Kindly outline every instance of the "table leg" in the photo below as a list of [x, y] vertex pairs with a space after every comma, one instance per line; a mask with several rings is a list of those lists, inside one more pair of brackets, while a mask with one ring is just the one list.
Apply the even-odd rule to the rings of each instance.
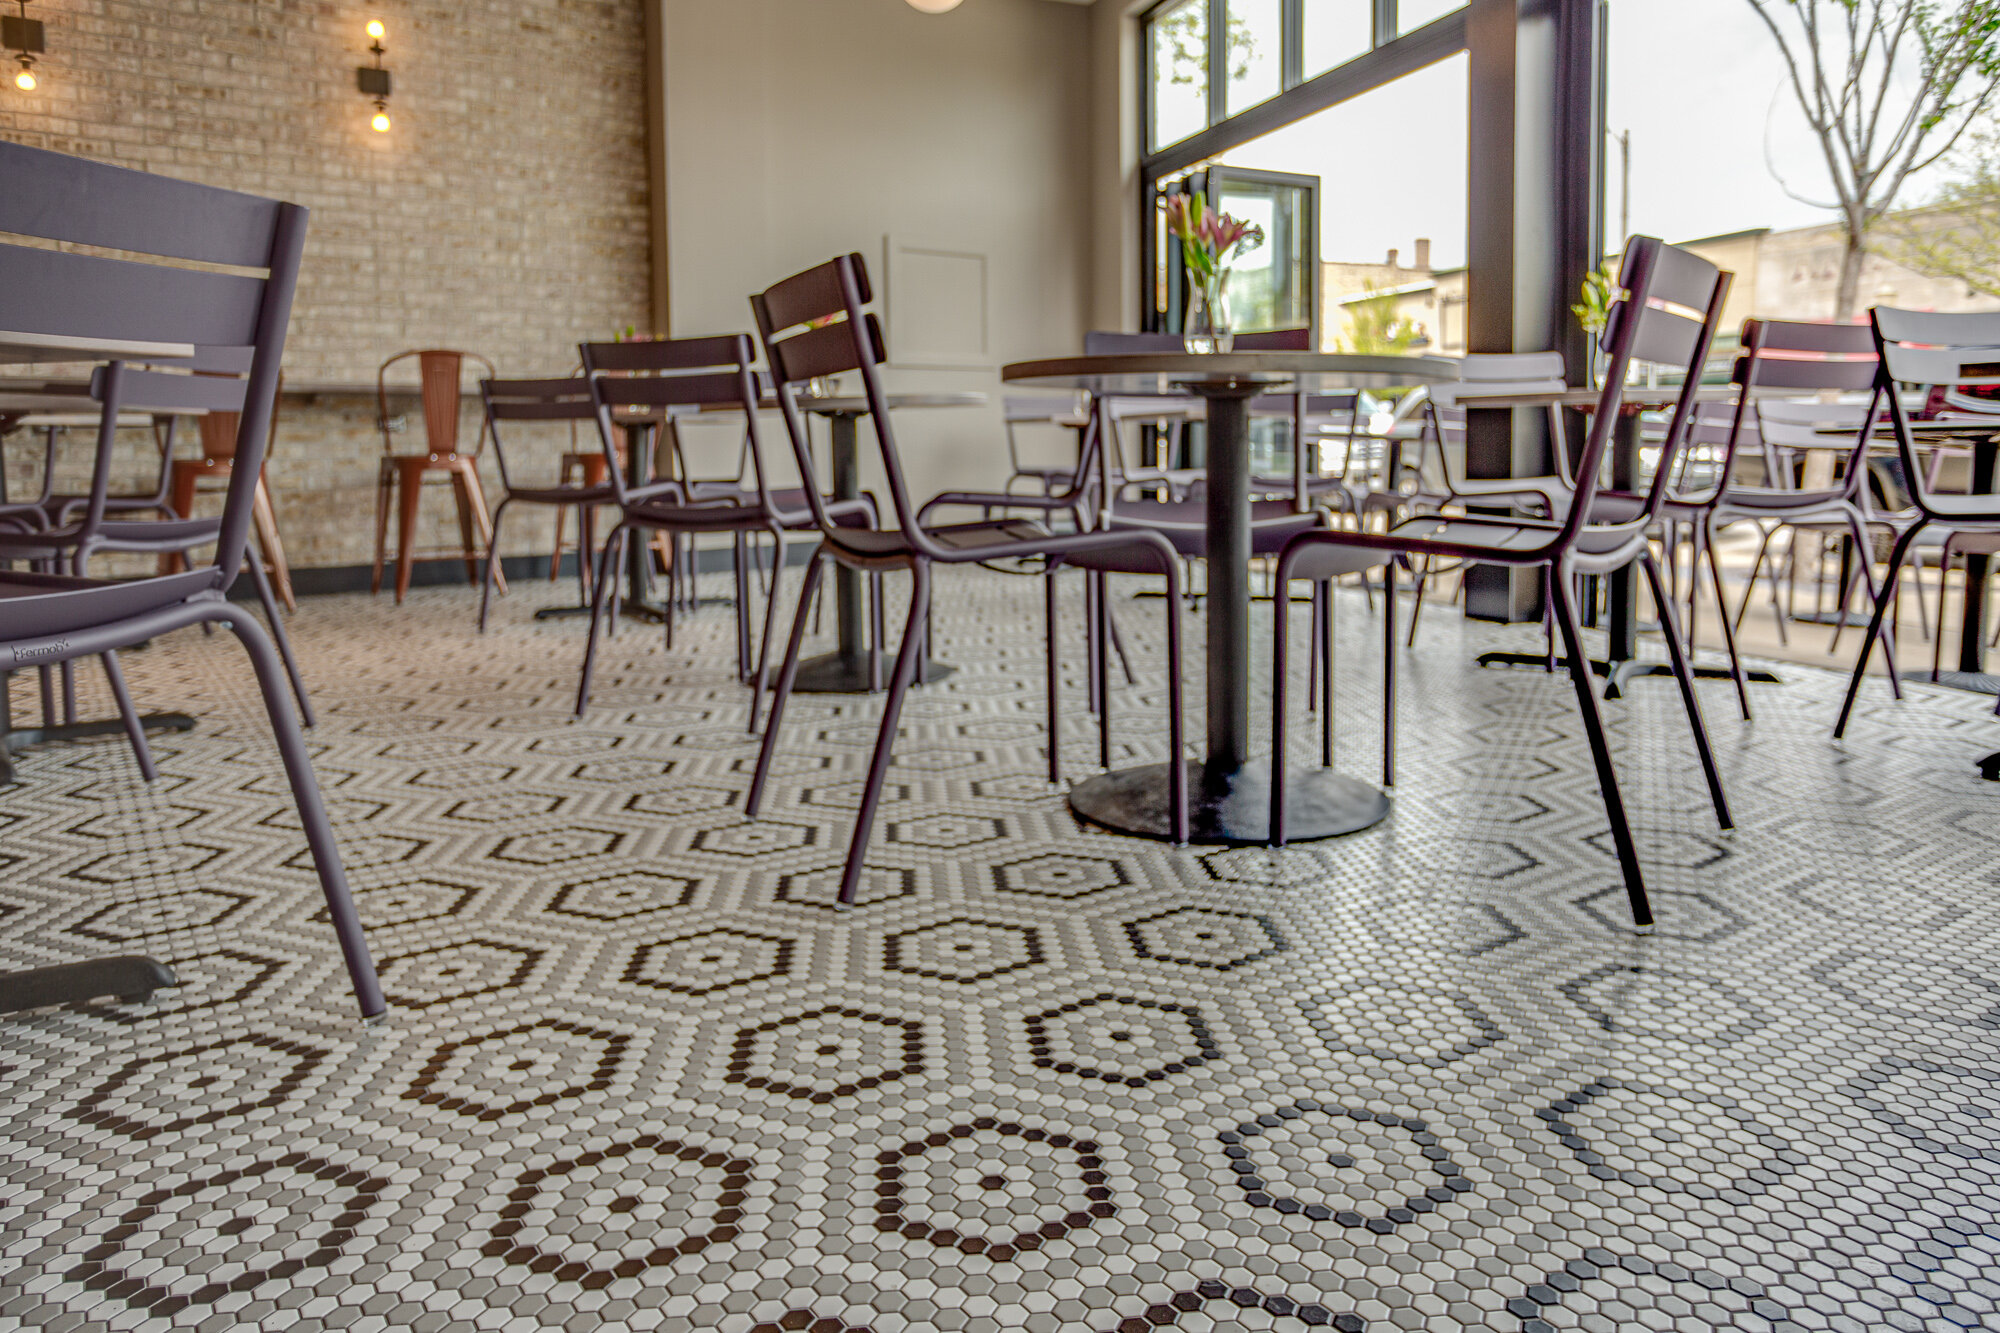
[[[626, 592], [619, 605], [619, 614], [655, 623], [664, 623], [669, 613], [666, 608], [646, 601], [652, 584], [650, 532], [636, 529], [627, 545]], [[627, 452], [626, 473], [628, 486], [646, 485], [653, 475], [654, 422], [636, 421], [626, 427]]]
[[[1250, 524], [1248, 399], [1267, 385], [1193, 385], [1207, 400], [1206, 480], [1207, 534], [1207, 760], [1189, 765], [1190, 840], [1205, 844], [1263, 843], [1269, 839], [1270, 762], [1250, 757]], [[1374, 787], [1329, 770], [1303, 770], [1288, 775], [1287, 839], [1308, 840], [1358, 831], [1380, 822], [1388, 812], [1388, 798]], [[1080, 816], [1117, 831], [1162, 838], [1171, 836], [1168, 765], [1158, 764], [1104, 773], [1074, 787], [1070, 805]], [[1288, 611], [1289, 600], [1273, 601], [1274, 615]]]
[[[836, 564], [833, 575], [838, 641], [836, 652], [800, 661], [793, 689], [797, 693], [871, 693], [862, 572]], [[835, 499], [850, 500], [861, 498], [858, 456], [858, 413], [844, 412], [824, 413], [830, 420], [832, 493]], [[922, 684], [940, 681], [955, 673], [955, 669], [927, 655]], [[893, 664], [895, 648], [884, 644], [883, 680]]]

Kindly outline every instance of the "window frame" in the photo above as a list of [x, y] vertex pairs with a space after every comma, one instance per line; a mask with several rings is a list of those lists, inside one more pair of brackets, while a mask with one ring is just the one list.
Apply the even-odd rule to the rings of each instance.
[[1208, 127], [1156, 150], [1152, 146], [1155, 108], [1152, 25], [1156, 18], [1182, 6], [1179, 0], [1162, 0], [1139, 17], [1139, 210], [1141, 303], [1139, 328], [1155, 330], [1160, 322], [1152, 284], [1159, 257], [1154, 222], [1160, 181], [1183, 173], [1235, 147], [1468, 50], [1468, 4], [1412, 32], [1396, 35], [1397, 0], [1371, 0], [1375, 43], [1368, 52], [1308, 79], [1301, 79], [1304, 0], [1281, 0], [1281, 92], [1232, 116], [1214, 119], [1216, 110], [1226, 105], [1227, 61], [1216, 60], [1217, 33], [1226, 33], [1228, 0], [1195, 0], [1208, 6]]

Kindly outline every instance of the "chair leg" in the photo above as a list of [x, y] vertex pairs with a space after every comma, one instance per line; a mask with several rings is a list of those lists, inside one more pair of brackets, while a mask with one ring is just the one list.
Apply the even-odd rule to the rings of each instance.
[[1059, 565], [1051, 561], [1044, 572], [1045, 610], [1045, 672], [1046, 676], [1049, 782], [1059, 784], [1061, 780], [1060, 745], [1059, 651], [1058, 646], [1059, 615], [1057, 575]]
[[395, 601], [399, 607], [404, 601], [411, 582], [414, 563], [412, 556], [416, 542], [417, 523], [423, 483], [421, 470], [398, 466], [397, 473], [399, 511], [397, 563]]
[[1635, 925], [1642, 932], [1650, 933], [1654, 920], [1644, 884], [1635, 841], [1629, 826], [1603, 726], [1591, 663], [1585, 650], [1568, 589], [1567, 571], [1557, 570], [1547, 583], [1552, 590], [1553, 615], [1561, 633], [1569, 661], [1569, 666], [1607, 813]]
[[573, 715], [581, 719], [587, 709], [593, 676], [600, 629], [616, 579], [608, 567], [612, 551], [621, 548], [629, 537], [629, 529], [621, 524], [608, 538], [600, 554], [585, 653]]
[[151, 784], [157, 777], [157, 769], [141, 723], [134, 707], [115, 652], [107, 652], [100, 655], [100, 660], [143, 780]]
[[1424, 604], [1424, 597], [1432, 567], [1432, 558], [1427, 556], [1415, 581], [1412, 613], [1405, 644], [1409, 648], [1414, 648]]
[[[455, 472], [459, 483], [458, 492], [463, 502], [462, 528], [468, 583], [479, 577], [478, 562], [479, 538], [491, 543], [492, 535], [490, 512], [486, 503], [475, 459], [463, 459]], [[504, 592], [504, 580], [500, 582]]]
[[1663, 580], [1660, 569], [1649, 549], [1641, 554], [1641, 562], [1656, 601], [1672, 666], [1711, 796], [1719, 826], [1726, 830], [1734, 827], [1696, 694], [1688, 658], [1679, 636], [1670, 589]]
[[1383, 745], [1382, 768], [1384, 788], [1393, 788], [1395, 784], [1394, 770], [1396, 697], [1396, 583], [1395, 574], [1397, 558], [1392, 556], [1383, 566], [1384, 599], [1383, 676], [1384, 690], [1383, 713]]
[[1083, 579], [1083, 606], [1086, 654], [1087, 709], [1092, 715], [1099, 714], [1102, 705], [1097, 658], [1096, 619], [1096, 574], [1086, 569]]
[[792, 690], [809, 614], [821, 583], [825, 558], [823, 549], [816, 549], [808, 560], [800, 597], [788, 643], [787, 654], [772, 696], [770, 712], [745, 808], [746, 815], [753, 818], [757, 815], [780, 729], [784, 710]]
[[1319, 626], [1318, 663], [1320, 675], [1322, 768], [1334, 767], [1336, 747], [1335, 676], [1335, 580], [1330, 578], [1319, 582], [1315, 590], [1318, 597], [1324, 602], [1325, 612]]
[[[1896, 580], [1890, 578], [1878, 593], [1871, 562], [1865, 557], [1869, 548], [1861, 518], [1858, 513], [1850, 511], [1847, 517], [1854, 539], [1856, 561], [1871, 598], [1888, 598], [1892, 596]], [[1882, 641], [1886, 669], [1893, 698], [1900, 701], [1903, 696], [1895, 653], [1896, 629], [1894, 620], [1890, 619], [1884, 627]]]
[[870, 640], [868, 660], [869, 688], [871, 693], [879, 693], [883, 687], [881, 659], [886, 639], [885, 585], [881, 573], [871, 573], [869, 593], [870, 615]]
[[[1732, 624], [1716, 551], [1715, 532], [1711, 510], [1697, 537], [1696, 558], [1698, 562], [1705, 556], [1726, 649], [1729, 658], [1741, 716], [1744, 721], [1752, 721], [1752, 711], [1747, 686], [1747, 676], [1742, 666], [1734, 628]], [[1690, 590], [1690, 607], [1695, 608], [1699, 579], [1697, 570], [1692, 572], [1693, 584]], [[1691, 618], [1688, 632], [1691, 647], [1695, 631]]]
[[[1326, 581], [1316, 581], [1313, 586], [1311, 606], [1311, 624], [1309, 643], [1312, 655], [1309, 661], [1307, 710], [1310, 715], [1320, 710], [1320, 678], [1319, 647], [1322, 641], [1322, 626], [1327, 610], [1325, 591], [1328, 585]], [[1290, 605], [1281, 598], [1273, 570], [1272, 600], [1274, 616], [1286, 616]]]
[[[1117, 654], [1125, 681], [1128, 686], [1137, 685], [1137, 679], [1124, 643], [1119, 625], [1107, 599], [1105, 603], [1104, 616], [1110, 648]], [[1108, 594], [1108, 581], [1105, 589]]]
[[[1286, 838], [1286, 718], [1287, 710], [1290, 565], [1281, 557], [1273, 573], [1273, 596], [1274, 614], [1270, 799], [1267, 828], [1269, 846], [1284, 846]], [[1315, 600], [1320, 596], [1319, 585], [1315, 586]], [[1180, 674], [1170, 670], [1170, 679]], [[1320, 627], [1315, 616], [1315, 631]]]
[[[549, 583], [556, 582], [559, 576], [560, 560], [564, 550], [564, 543], [569, 505], [556, 505], [554, 517], [554, 532], [548, 578]], [[566, 457], [561, 470], [559, 484], [565, 487], [570, 486], [577, 471], [577, 460], [573, 457]], [[579, 506], [579, 522], [585, 506]], [[497, 527], [498, 513], [496, 509], [495, 522]], [[578, 557], [581, 565], [581, 553]]]
[[304, 728], [313, 728], [316, 722], [285, 628], [279, 614], [270, 582], [259, 560], [251, 559], [246, 562], [263, 610], [270, 626], [270, 635], [283, 663], [299, 708]]
[[[786, 548], [782, 530], [774, 528], [773, 534], [777, 549], [777, 562], [772, 575], [753, 685], [749, 724], [749, 733], [757, 732], [761, 702], [769, 680], [769, 660], [775, 614], [779, 601]], [[747, 615], [747, 591], [744, 595]]]
[[749, 618], [747, 536], [740, 532], [733, 535], [732, 553], [735, 588], [735, 614], [739, 683], [748, 683], [752, 670], [750, 663], [751, 645]]
[[371, 595], [380, 593], [386, 557], [388, 524], [394, 488], [400, 473], [391, 460], [384, 457], [378, 468], [376, 515], [376, 537], [371, 579]]
[[1169, 797], [1172, 808], [1173, 843], [1176, 847], [1185, 846], [1190, 840], [1189, 808], [1186, 776], [1188, 767], [1185, 754], [1182, 641], [1182, 603], [1177, 586], [1177, 574], [1170, 559], [1165, 565], [1166, 595], [1163, 600], [1167, 651], [1167, 684], [1169, 715]]
[[930, 600], [931, 563], [921, 560], [913, 564], [912, 602], [889, 686], [889, 690], [842, 877], [838, 900], [842, 906], [851, 906], [857, 897], [864, 859], [898, 729], [901, 707], [914, 677], [921, 654]]
[[[1882, 590], [1876, 595], [1874, 611], [1860, 649], [1833, 732], [1834, 739], [1843, 738], [1874, 643], [1884, 632], [1884, 618], [1888, 611], [1905, 555], [1928, 522], [1920, 518], [1908, 528], [1898, 540], [1891, 554]], [[1885, 662], [1894, 678], [1893, 660], [1888, 658], [1889, 640], [1884, 636]]]
[[[481, 581], [482, 588], [477, 630], [483, 634], [486, 630], [489, 610], [498, 559], [498, 538], [505, 512], [513, 499], [509, 497], [502, 500], [495, 510], [492, 520], [492, 535], [489, 541]], [[561, 510], [559, 506], [559, 523]]]
[[594, 564], [596, 517], [595, 507], [588, 504], [578, 505], [579, 542], [576, 558], [581, 597], [587, 603], [593, 595]]
[[1112, 740], [1111, 735], [1112, 709], [1110, 692], [1107, 633], [1108, 607], [1107, 575], [1100, 571], [1093, 571], [1091, 577], [1097, 582], [1096, 613], [1091, 633], [1094, 646], [1099, 700], [1100, 749], [1100, 767], [1110, 770], [1112, 762]]
[[354, 992], [364, 1020], [374, 1021], [386, 1011], [386, 1004], [344, 874], [343, 865], [302, 734], [284, 698], [285, 684], [277, 654], [253, 617], [233, 606], [219, 604], [215, 617], [226, 621], [250, 656], [313, 859]]
[[296, 598], [289, 576], [289, 567], [275, 517], [275, 512], [265, 480], [261, 475], [253, 494], [253, 518], [262, 560], [269, 562], [276, 590], [287, 611], [294, 614], [297, 610]]

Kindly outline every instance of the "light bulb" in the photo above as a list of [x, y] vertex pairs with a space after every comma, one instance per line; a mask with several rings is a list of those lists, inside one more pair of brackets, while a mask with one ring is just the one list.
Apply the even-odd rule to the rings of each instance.
[[370, 19], [367, 24], [366, 29], [367, 33], [372, 39], [379, 40], [385, 36], [385, 27], [382, 21], [378, 19]]
[[32, 70], [24, 68], [15, 75], [14, 82], [17, 88], [25, 92], [33, 92], [38, 86], [38, 81]]
[[379, 133], [387, 133], [391, 127], [391, 120], [387, 112], [379, 111], [372, 116], [371, 123], [373, 130]]

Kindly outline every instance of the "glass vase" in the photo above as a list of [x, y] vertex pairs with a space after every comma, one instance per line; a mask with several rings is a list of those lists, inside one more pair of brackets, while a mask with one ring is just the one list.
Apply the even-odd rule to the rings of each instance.
[[1234, 335], [1227, 289], [1229, 274], [1225, 269], [1208, 280], [1191, 285], [1184, 327], [1184, 347], [1187, 352], [1197, 354], [1226, 353], [1232, 350]]

